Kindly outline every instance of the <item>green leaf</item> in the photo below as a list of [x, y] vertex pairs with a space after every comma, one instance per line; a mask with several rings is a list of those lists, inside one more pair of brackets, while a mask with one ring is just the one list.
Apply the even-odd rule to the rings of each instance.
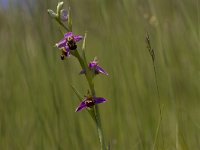
[[86, 30], [84, 37], [82, 47], [83, 52], [84, 51], [86, 46], [86, 40], [87, 36], [87, 32]]
[[86, 44], [87, 32], [85, 32], [85, 33], [82, 46], [82, 51], [83, 59], [85, 64], [86, 70], [87, 68], [87, 60], [85, 54]]
[[79, 90], [75, 90], [77, 89], [72, 85], [71, 86], [74, 92], [79, 100], [80, 101], [82, 101], [84, 99], [82, 95], [77, 91]]
[[69, 6], [68, 13], [68, 27], [71, 32], [72, 30], [72, 19], [71, 8]]

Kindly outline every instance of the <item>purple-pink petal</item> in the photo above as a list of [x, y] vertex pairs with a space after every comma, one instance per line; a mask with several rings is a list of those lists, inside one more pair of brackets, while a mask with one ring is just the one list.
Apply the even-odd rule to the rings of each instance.
[[94, 97], [95, 101], [95, 105], [96, 104], [102, 103], [108, 101], [104, 98], [100, 97]]
[[66, 46], [66, 39], [64, 38], [61, 40], [57, 43], [56, 42], [56, 47], [61, 48]]
[[97, 71], [103, 74], [108, 75], [108, 74], [104, 69], [97, 65], [96, 68]]
[[76, 109], [76, 113], [77, 112], [87, 107], [85, 103], [86, 99], [82, 101]]
[[88, 67], [91, 69], [92, 69], [97, 66], [97, 63], [93, 61], [89, 63]]
[[73, 37], [75, 42], [78, 42], [83, 39], [83, 37], [79, 35], [74, 35]]
[[64, 37], [67, 38], [73, 35], [72, 32], [68, 32], [64, 34]]

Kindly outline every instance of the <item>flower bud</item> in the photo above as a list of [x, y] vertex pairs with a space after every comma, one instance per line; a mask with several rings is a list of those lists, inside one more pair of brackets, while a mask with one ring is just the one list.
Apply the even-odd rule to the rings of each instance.
[[57, 15], [53, 10], [49, 9], [47, 11], [49, 15], [53, 18], [56, 18], [57, 16]]
[[63, 9], [60, 11], [60, 19], [63, 21], [67, 21], [68, 19], [68, 14], [67, 10]]
[[57, 14], [59, 15], [61, 10], [63, 7], [64, 2], [58, 2], [57, 9]]

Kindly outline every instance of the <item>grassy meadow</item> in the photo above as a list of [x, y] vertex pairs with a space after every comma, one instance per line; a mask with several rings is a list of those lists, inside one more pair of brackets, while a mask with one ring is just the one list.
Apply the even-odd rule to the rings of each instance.
[[[95, 87], [98, 95], [108, 99], [107, 103], [99, 105], [103, 127], [106, 138], [106, 142], [110, 143], [111, 150], [154, 150], [180, 150], [199, 150], [200, 146], [200, 0], [194, 0], [90, 0], [71, 0], [71, 5], [73, 21], [73, 34], [84, 34], [86, 30], [88, 34], [86, 46], [86, 53], [88, 60], [98, 57], [100, 65], [109, 73], [108, 77], [100, 75], [95, 80]], [[87, 93], [88, 86], [84, 76], [77, 75], [81, 69], [76, 59], [72, 57], [61, 62], [60, 51], [53, 46], [63, 36], [59, 30], [59, 25], [47, 15], [47, 8], [56, 9], [57, 1], [49, 0], [19, 0], [19, 2], [10, 0], [7, 6], [0, 6], [0, 124], [0, 150], [100, 150], [96, 127], [86, 110], [76, 113], [74, 112], [79, 102], [70, 85], [74, 85], [83, 95]], [[160, 99], [157, 92], [155, 75], [152, 61], [145, 43], [146, 31], [150, 36], [151, 45], [155, 52], [155, 65]], [[162, 110], [162, 119], [159, 125], [161, 117], [159, 105], [164, 106]], [[65, 0], [65, 7], [68, 8], [69, 1]], [[77, 45], [81, 47], [81, 42]]]

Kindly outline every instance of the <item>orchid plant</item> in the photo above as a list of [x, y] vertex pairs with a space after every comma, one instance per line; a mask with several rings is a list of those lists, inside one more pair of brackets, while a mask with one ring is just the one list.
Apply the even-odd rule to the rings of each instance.
[[[68, 57], [73, 56], [78, 60], [80, 64], [82, 69], [79, 74], [81, 75], [84, 74], [88, 83], [89, 87], [89, 91], [85, 97], [86, 98], [83, 98], [78, 106], [74, 111], [78, 112], [84, 109], [88, 109], [87, 110], [96, 124], [100, 143], [101, 147], [101, 150], [106, 150], [106, 144], [105, 146], [104, 136], [101, 124], [100, 114], [99, 111], [98, 106], [97, 104], [106, 102], [108, 100], [105, 98], [101, 97], [97, 97], [96, 94], [94, 86], [94, 80], [95, 76], [101, 74], [108, 75], [108, 73], [101, 67], [99, 65], [96, 58], [88, 63], [87, 62], [85, 54], [85, 52], [86, 32], [84, 37], [80, 35], [74, 35], [72, 31], [72, 19], [70, 9], [66, 10], [67, 9], [63, 9], [64, 2], [59, 2], [57, 6], [57, 10], [55, 13], [53, 10], [49, 9], [47, 10], [49, 15], [56, 21], [58, 22], [58, 24], [66, 30], [66, 32], [63, 36], [61, 40], [56, 43], [55, 46], [56, 47], [60, 50], [61, 50], [61, 60], [63, 60]], [[78, 50], [77, 42], [81, 41], [82, 40], [83, 40], [82, 49], [82, 51]], [[74, 90], [79, 99], [83, 97], [78, 94], [77, 90], [73, 87]]]

